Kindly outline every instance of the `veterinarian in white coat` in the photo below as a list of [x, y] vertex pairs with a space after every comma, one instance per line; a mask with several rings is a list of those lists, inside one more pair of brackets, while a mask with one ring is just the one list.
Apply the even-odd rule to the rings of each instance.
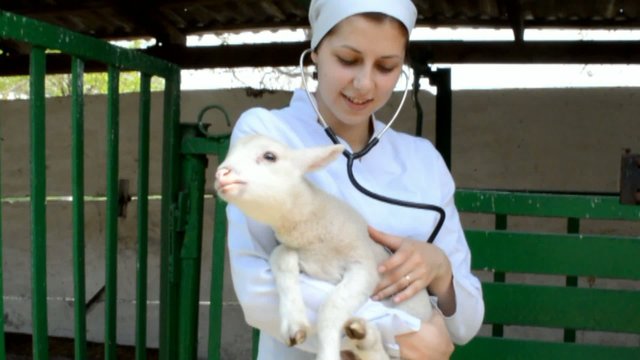
[[[347, 176], [345, 158], [341, 157], [326, 168], [308, 176], [316, 185], [351, 204], [363, 215], [370, 225], [372, 238], [396, 252], [380, 268], [382, 279], [375, 295], [356, 314], [378, 325], [389, 353], [407, 359], [445, 359], [452, 353], [452, 343], [464, 344], [479, 330], [485, 312], [479, 280], [470, 272], [470, 254], [454, 203], [454, 182], [440, 155], [428, 140], [389, 130], [369, 153], [355, 162], [353, 171], [359, 182], [372, 191], [389, 197], [437, 205], [446, 211], [446, 220], [433, 245], [425, 242], [437, 222], [437, 213], [386, 204], [368, 197], [354, 188]], [[415, 23], [416, 10], [411, 0], [312, 0], [309, 15], [312, 31], [312, 58], [318, 70], [318, 88], [313, 97], [318, 109], [327, 123], [349, 150], [355, 152], [363, 148], [370, 137], [385, 126], [372, 114], [388, 101], [401, 73], [409, 34]], [[267, 226], [252, 221], [232, 205], [227, 209], [229, 224], [228, 243], [234, 287], [248, 324], [261, 330], [259, 360], [313, 360], [316, 343], [313, 336], [301, 345], [289, 349], [279, 338], [278, 296], [269, 263], [269, 253], [278, 244], [273, 233]], [[241, 116], [233, 130], [232, 143], [247, 135], [257, 133], [266, 135], [296, 148], [331, 144], [308, 97], [302, 90], [295, 92], [289, 106], [278, 110], [250, 109]], [[374, 299], [389, 298], [399, 302], [427, 288], [438, 310], [430, 321], [422, 321], [400, 311], [386, 307]], [[333, 285], [302, 276], [301, 287], [311, 323], [315, 322], [315, 313]]]

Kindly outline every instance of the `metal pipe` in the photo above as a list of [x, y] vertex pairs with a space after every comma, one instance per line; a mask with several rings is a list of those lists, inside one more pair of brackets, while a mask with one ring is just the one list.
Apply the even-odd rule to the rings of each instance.
[[73, 202], [72, 209], [73, 233], [73, 261], [74, 283], [74, 346], [75, 360], [81, 360], [86, 359], [86, 301], [85, 256], [84, 199], [84, 103], [83, 90], [84, 62], [75, 56], [72, 60], [72, 79], [71, 83], [72, 101], [72, 193]]
[[106, 238], [105, 267], [105, 297], [105, 360], [116, 360], [116, 355], [117, 289], [117, 255], [118, 225], [117, 221], [119, 212], [118, 199], [118, 171], [119, 161], [118, 157], [119, 137], [119, 69], [110, 65], [108, 73], [108, 97], [107, 120], [107, 167], [106, 171], [107, 187], [106, 218], [106, 225], [105, 234]]
[[[178, 359], [185, 360], [195, 359], [197, 355], [199, 297], [203, 219], [205, 171], [207, 160], [206, 155], [190, 154], [184, 157], [182, 169], [183, 178], [182, 193], [186, 201], [180, 201], [184, 206], [179, 206], [180, 218], [184, 220], [184, 231], [182, 239], [182, 245], [179, 250], [180, 256], [180, 296], [178, 312], [179, 316], [179, 354]], [[192, 137], [197, 135], [197, 127], [192, 125], [183, 127], [184, 131], [184, 137]]]
[[45, 115], [45, 70], [46, 60], [44, 47], [32, 47], [30, 62], [30, 108], [31, 168], [31, 204], [32, 238], [32, 312], [33, 334], [33, 360], [48, 360], [48, 336], [46, 266], [46, 186]]
[[[222, 319], [224, 272], [225, 249], [227, 229], [226, 210], [226, 204], [221, 198], [216, 197], [215, 201], [214, 226], [214, 232], [212, 248], [212, 259], [210, 296], [209, 332], [208, 355], [209, 360], [219, 360], [220, 356], [222, 325]], [[228, 151], [229, 140], [227, 137], [222, 143], [220, 147], [220, 151], [216, 154], [219, 162], [225, 158]]]
[[174, 205], [178, 199], [180, 136], [179, 128], [180, 96], [180, 73], [178, 72], [166, 78], [164, 96], [164, 107], [162, 177], [162, 194], [161, 255], [160, 321], [159, 345], [160, 347], [159, 360], [175, 360], [177, 356], [177, 342], [178, 338], [177, 313], [179, 289], [175, 273], [175, 267], [178, 262], [176, 238], [172, 220]]
[[146, 360], [146, 344], [147, 294], [148, 238], [148, 206], [149, 184], [149, 151], [150, 129], [150, 111], [151, 97], [150, 92], [151, 76], [142, 72], [140, 82], [139, 138], [138, 191], [138, 243], [137, 266], [136, 309], [136, 337], [135, 341], [136, 345], [136, 360]]

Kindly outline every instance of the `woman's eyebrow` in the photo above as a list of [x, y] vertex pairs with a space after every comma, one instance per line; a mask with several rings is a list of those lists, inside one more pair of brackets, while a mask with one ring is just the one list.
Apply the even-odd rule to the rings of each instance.
[[[342, 45], [339, 47], [344, 48], [350, 50], [359, 54], [362, 54], [362, 51], [350, 45]], [[379, 57], [382, 59], [394, 59], [403, 57], [401, 55], [391, 54], [390, 55], [386, 55]]]

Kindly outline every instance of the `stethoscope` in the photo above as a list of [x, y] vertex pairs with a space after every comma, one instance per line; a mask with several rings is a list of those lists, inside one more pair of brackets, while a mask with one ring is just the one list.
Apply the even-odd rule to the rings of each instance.
[[[362, 150], [354, 153], [346, 149], [342, 152], [347, 160], [347, 171], [349, 179], [352, 184], [357, 190], [366, 195], [377, 200], [391, 204], [406, 207], [438, 212], [439, 216], [437, 223], [427, 241], [429, 244], [434, 241], [442, 227], [446, 217], [444, 209], [438, 206], [430, 204], [417, 203], [388, 197], [371, 191], [367, 189], [358, 182], [354, 175], [353, 170], [354, 160], [361, 158], [365, 155], [377, 144], [384, 133], [389, 129], [396, 119], [402, 108], [408, 93], [409, 87], [409, 76], [403, 69], [402, 73], [405, 78], [406, 86], [400, 103], [395, 113], [385, 127], [372, 137]], [[324, 119], [317, 106], [315, 99], [311, 94], [308, 88], [304, 68], [304, 59], [306, 55], [310, 53], [313, 49], [307, 49], [300, 55], [299, 68], [304, 89], [312, 106], [315, 111], [322, 126], [325, 132], [334, 144], [341, 144], [337, 136]]]

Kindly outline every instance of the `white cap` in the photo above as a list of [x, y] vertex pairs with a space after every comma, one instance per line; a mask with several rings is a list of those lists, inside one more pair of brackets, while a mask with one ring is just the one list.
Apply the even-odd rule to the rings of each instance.
[[311, 48], [315, 49], [323, 37], [338, 23], [348, 17], [357, 14], [370, 12], [377, 13], [381, 13], [392, 17], [400, 21], [405, 27], [410, 34], [415, 25], [417, 16], [417, 11], [415, 6], [411, 0], [312, 0], [309, 9], [309, 21], [312, 29]]

